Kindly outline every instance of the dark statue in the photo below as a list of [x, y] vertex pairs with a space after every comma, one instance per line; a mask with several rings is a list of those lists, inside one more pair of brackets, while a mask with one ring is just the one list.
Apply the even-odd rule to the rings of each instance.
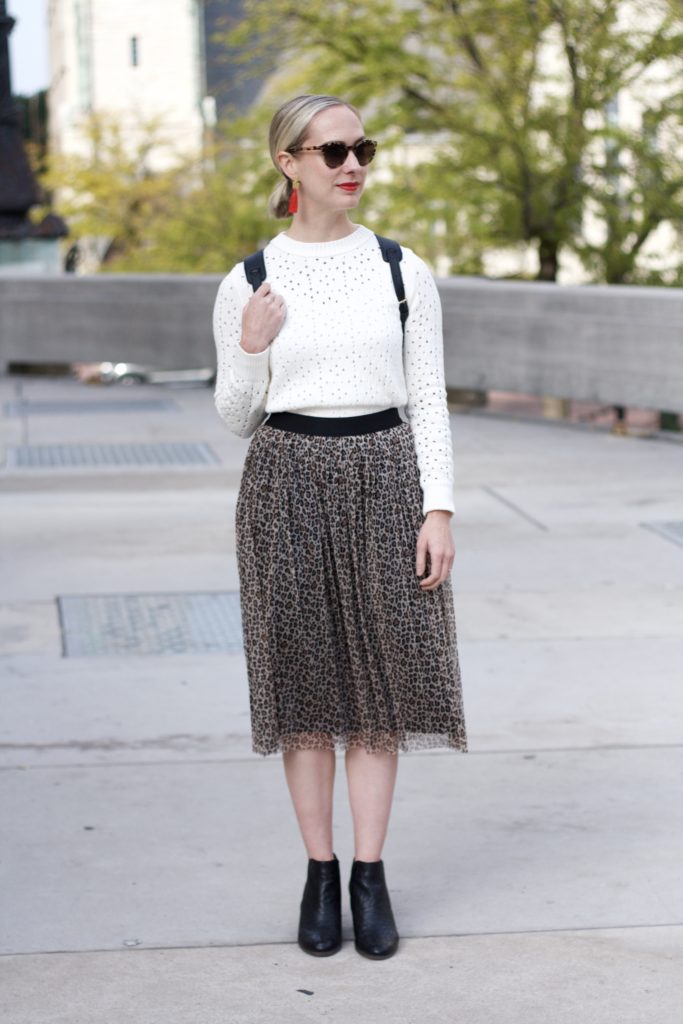
[[16, 21], [7, 14], [6, 0], [0, 0], [0, 239], [19, 240], [26, 238], [57, 238], [69, 233], [63, 220], [54, 214], [47, 215], [40, 224], [33, 224], [27, 216], [29, 209], [43, 200], [43, 194], [35, 179], [25, 152], [19, 124], [18, 112], [12, 97], [9, 52], [9, 36]]

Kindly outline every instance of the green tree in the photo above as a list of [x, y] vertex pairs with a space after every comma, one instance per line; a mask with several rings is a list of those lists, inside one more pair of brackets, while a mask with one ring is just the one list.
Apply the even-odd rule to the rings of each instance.
[[201, 159], [196, 161], [183, 189], [176, 194], [173, 204], [147, 226], [144, 244], [133, 247], [117, 262], [116, 269], [145, 272], [153, 271], [211, 273], [226, 272], [249, 252], [265, 244], [274, 231], [267, 210], [267, 199], [277, 179], [269, 161], [264, 141], [267, 130], [262, 110], [220, 126], [215, 139], [206, 145]]
[[174, 151], [158, 121], [149, 121], [127, 128], [113, 115], [93, 115], [84, 126], [85, 150], [83, 154], [52, 155], [39, 180], [70, 227], [71, 240], [96, 243], [101, 253], [101, 270], [111, 272], [224, 272], [271, 234], [266, 208], [267, 194], [274, 185], [267, 172], [264, 148], [246, 144], [246, 139], [265, 138], [264, 114], [258, 112], [223, 127], [199, 156], [185, 156]]
[[154, 158], [166, 143], [157, 122], [149, 121], [136, 125], [134, 135], [116, 118], [110, 115], [95, 114], [86, 119], [83, 126], [83, 153], [49, 154], [45, 172], [40, 175], [40, 183], [69, 225], [72, 240], [96, 239], [100, 241], [102, 265], [106, 266], [142, 244], [151, 223], [169, 210], [187, 174], [187, 166], [180, 158], [170, 160], [166, 171], [155, 170]]
[[[414, 236], [425, 235], [425, 222], [441, 223], [443, 235], [430, 240], [456, 273], [473, 269], [487, 249], [532, 244], [538, 253], [538, 279], [555, 281], [562, 253], [574, 252], [596, 280], [630, 281], [657, 274], [639, 262], [645, 245], [659, 225], [683, 226], [682, 113], [683, 12], [672, 0], [347, 0], [269, 0], [244, 0], [245, 19], [225, 37], [234, 59], [274, 75], [278, 97], [295, 91], [337, 92], [365, 110], [369, 128], [395, 143], [412, 136], [425, 140], [428, 153], [367, 201], [398, 226], [415, 217]], [[615, 124], [610, 114], [615, 102], [626, 96], [639, 98], [643, 117]]]

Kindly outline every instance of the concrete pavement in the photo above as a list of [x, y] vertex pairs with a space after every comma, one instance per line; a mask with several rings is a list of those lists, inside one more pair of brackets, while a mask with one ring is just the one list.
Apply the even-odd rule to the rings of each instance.
[[[208, 443], [218, 460], [208, 465], [0, 468], [0, 514], [3, 548], [0, 582], [0, 765], [3, 911], [0, 923], [0, 1019], [11, 1024], [127, 1024], [300, 1021], [397, 1022], [680, 1024], [683, 1001], [683, 800], [683, 445], [548, 423], [530, 423], [480, 412], [453, 414], [456, 490], [454, 591], [471, 751], [402, 754], [385, 860], [402, 945], [394, 959], [375, 964], [355, 954], [345, 889], [343, 950], [324, 961], [303, 955], [294, 941], [306, 860], [278, 757], [251, 753], [245, 665], [241, 652], [65, 657], [58, 597], [173, 595], [237, 591], [233, 520], [240, 469], [248, 444], [223, 428], [207, 390], [97, 390], [70, 381], [0, 378], [2, 445], [41, 446]], [[353, 850], [342, 755], [337, 758], [335, 845], [346, 885]], [[173, 408], [124, 410], [118, 403], [172, 398]], [[133, 628], [154, 630], [151, 618]]]

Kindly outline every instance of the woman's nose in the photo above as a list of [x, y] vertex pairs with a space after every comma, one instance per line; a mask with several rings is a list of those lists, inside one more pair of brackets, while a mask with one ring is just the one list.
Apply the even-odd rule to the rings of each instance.
[[349, 149], [347, 153], [346, 159], [343, 166], [344, 170], [352, 170], [354, 171], [360, 168], [361, 166], [355, 153], [352, 149]]

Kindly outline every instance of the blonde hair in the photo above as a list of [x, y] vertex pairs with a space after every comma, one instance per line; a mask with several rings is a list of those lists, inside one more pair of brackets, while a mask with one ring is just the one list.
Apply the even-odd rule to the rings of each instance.
[[271, 158], [276, 170], [285, 178], [278, 185], [269, 198], [268, 207], [269, 213], [276, 218], [283, 219], [289, 216], [288, 209], [292, 188], [292, 182], [283, 171], [277, 160], [277, 153], [302, 144], [305, 139], [310, 123], [314, 116], [323, 110], [335, 106], [343, 106], [348, 108], [362, 121], [360, 113], [353, 105], [338, 97], [330, 95], [311, 94], [295, 97], [280, 107], [272, 117], [269, 133], [269, 145]]

